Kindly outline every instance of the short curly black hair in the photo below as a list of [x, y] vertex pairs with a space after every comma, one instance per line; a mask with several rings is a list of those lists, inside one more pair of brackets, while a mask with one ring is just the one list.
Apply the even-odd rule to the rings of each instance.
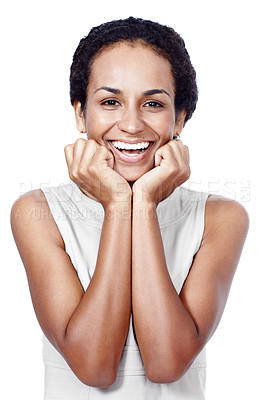
[[99, 52], [110, 45], [123, 41], [134, 42], [139, 40], [143, 43], [149, 45], [152, 49], [165, 58], [170, 62], [175, 84], [175, 112], [177, 117], [180, 111], [184, 109], [187, 111], [185, 122], [190, 119], [195, 109], [198, 98], [198, 91], [196, 81], [196, 73], [191, 63], [189, 55], [185, 47], [184, 41], [181, 37], [173, 28], [154, 22], [138, 18], [130, 17], [126, 19], [116, 20], [101, 24], [100, 26], [92, 28], [88, 35], [81, 40], [74, 54], [70, 75], [70, 94], [71, 104], [73, 105], [75, 101], [80, 101], [82, 109], [86, 107], [87, 89], [92, 63]]

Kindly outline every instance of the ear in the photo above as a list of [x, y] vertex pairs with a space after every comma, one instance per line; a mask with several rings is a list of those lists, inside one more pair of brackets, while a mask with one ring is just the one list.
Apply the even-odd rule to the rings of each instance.
[[75, 113], [76, 125], [77, 129], [82, 133], [85, 133], [86, 131], [85, 122], [84, 113], [82, 109], [81, 104], [79, 101], [75, 101], [73, 105]]
[[180, 134], [182, 131], [184, 124], [184, 123], [186, 116], [187, 113], [185, 109], [184, 109], [179, 112], [178, 117], [175, 124], [175, 135], [180, 135]]

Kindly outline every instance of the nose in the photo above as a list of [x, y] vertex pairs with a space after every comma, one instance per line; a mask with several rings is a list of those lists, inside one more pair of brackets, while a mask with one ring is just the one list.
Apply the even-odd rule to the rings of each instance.
[[117, 123], [118, 128], [122, 131], [131, 134], [136, 134], [140, 133], [144, 130], [145, 126], [145, 124], [142, 118], [141, 111], [132, 107], [127, 107], [122, 114], [120, 119]]

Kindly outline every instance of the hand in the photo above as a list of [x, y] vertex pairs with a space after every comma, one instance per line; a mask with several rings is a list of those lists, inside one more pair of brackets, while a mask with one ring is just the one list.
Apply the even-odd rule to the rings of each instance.
[[155, 204], [156, 206], [173, 192], [175, 188], [179, 186], [186, 181], [187, 181], [190, 175], [189, 156], [189, 151], [187, 146], [184, 146], [180, 139], [176, 140], [171, 140], [156, 151], [155, 156], [155, 168], [149, 171], [136, 181], [133, 186], [133, 201], [142, 201]]
[[116, 172], [113, 169], [114, 162], [113, 155], [106, 147], [106, 146], [98, 144], [95, 140], [78, 139], [74, 144], [67, 145], [65, 148], [65, 154], [70, 178], [74, 182], [84, 191], [86, 195], [90, 194], [100, 202], [103, 206], [105, 208], [112, 204], [126, 200], [131, 199], [131, 190], [130, 186], [126, 180]]

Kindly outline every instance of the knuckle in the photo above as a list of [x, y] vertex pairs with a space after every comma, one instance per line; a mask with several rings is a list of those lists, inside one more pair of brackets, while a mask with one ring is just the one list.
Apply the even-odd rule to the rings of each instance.
[[85, 144], [86, 140], [83, 138], [79, 138], [76, 140], [76, 144]]
[[72, 150], [73, 146], [72, 144], [69, 144], [64, 147], [64, 151], [66, 155]]
[[88, 139], [86, 142], [86, 147], [89, 148], [93, 146], [95, 144], [93, 142], [95, 141], [91, 139]]
[[79, 176], [79, 172], [77, 168], [72, 168], [70, 175], [71, 173], [71, 179], [76, 180], [78, 180]]
[[79, 172], [78, 173], [80, 178], [83, 179], [87, 177], [87, 168], [85, 166], [81, 165], [79, 168]]
[[97, 149], [99, 146], [99, 144], [93, 139], [88, 139], [86, 142], [86, 146], [90, 147], [88, 148], [93, 148]]
[[175, 166], [171, 166], [169, 169], [169, 171], [171, 175], [176, 175], [174, 174], [178, 173], [178, 165], [177, 167]]
[[88, 139], [87, 142], [89, 144], [96, 144], [97, 142], [93, 139]]
[[75, 179], [72, 172], [73, 171], [69, 171], [69, 176], [72, 181], [75, 181]]
[[91, 175], [95, 175], [97, 170], [96, 165], [95, 167], [95, 163], [94, 165], [93, 163], [89, 165], [87, 169], [89, 174]]
[[183, 164], [179, 165], [176, 171], [176, 174], [179, 179], [181, 178], [182, 179], [187, 179], [190, 175], [190, 170], [189, 165], [188, 167], [185, 163], [181, 163]]
[[186, 178], [186, 180], [190, 177], [191, 173], [191, 171], [189, 166], [185, 166], [185, 168], [183, 174], [185, 180]]
[[187, 170], [187, 162], [186, 158], [182, 157], [182, 159], [180, 161], [179, 166], [181, 171], [183, 172]]
[[107, 146], [99, 146], [98, 151], [104, 155], [108, 153], [110, 151], [105, 147]]

